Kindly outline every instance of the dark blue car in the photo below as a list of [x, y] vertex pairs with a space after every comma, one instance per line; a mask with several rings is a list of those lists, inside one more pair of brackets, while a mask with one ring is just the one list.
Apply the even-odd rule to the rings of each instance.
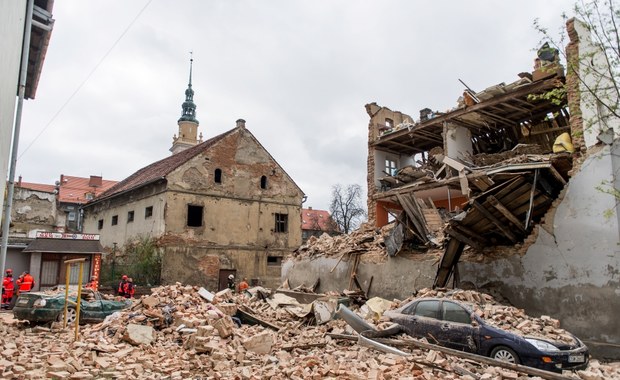
[[451, 348], [497, 359], [550, 371], [559, 372], [563, 370], [577, 370], [586, 368], [589, 360], [589, 352], [587, 347], [577, 338], [573, 336], [573, 344], [563, 343], [531, 337], [523, 336], [492, 326], [479, 317], [465, 304], [457, 301], [435, 298], [420, 298], [412, 301], [395, 310], [387, 311], [383, 314], [393, 322], [400, 325], [407, 334], [419, 338], [424, 337], [430, 342]]

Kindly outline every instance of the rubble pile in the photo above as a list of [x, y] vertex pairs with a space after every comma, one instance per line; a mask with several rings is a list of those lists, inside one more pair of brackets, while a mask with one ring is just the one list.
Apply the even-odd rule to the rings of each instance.
[[480, 153], [473, 155], [469, 155], [465, 161], [469, 165], [475, 167], [483, 167], [490, 166], [501, 163], [503, 165], [512, 163], [529, 162], [531, 157], [534, 161], [538, 161], [542, 159], [541, 155], [548, 153], [543, 147], [537, 144], [518, 144], [513, 149], [497, 153]]
[[[58, 322], [48, 326], [32, 326], [13, 320], [11, 314], [1, 313], [0, 333], [4, 337], [0, 342], [0, 377], [8, 379], [85, 379], [108, 378], [157, 379], [183, 379], [199, 377], [203, 379], [394, 379], [536, 379], [514, 371], [490, 366], [438, 352], [404, 347], [411, 354], [405, 357], [377, 351], [357, 344], [355, 334], [343, 320], [332, 320], [320, 326], [306, 326], [303, 319], [285, 310], [285, 304], [262, 299], [263, 291], [254, 291], [251, 298], [225, 291], [213, 295], [204, 289], [178, 284], [154, 289], [152, 294], [135, 301], [133, 307], [110, 316], [100, 324], [80, 326], [79, 339], [75, 342], [73, 326], [64, 330]], [[591, 368], [583, 372], [583, 379], [617, 378], [620, 374], [620, 368], [593, 362]], [[230, 317], [238, 309], [251, 310], [272, 328], [261, 324], [236, 326]], [[475, 292], [457, 292], [455, 296], [490, 303], [493, 299]], [[339, 334], [354, 340], [344, 340], [335, 336]]]
[[[416, 298], [423, 297], [446, 298], [464, 302], [471, 306], [475, 313], [489, 323], [501, 329], [511, 331], [521, 335], [532, 337], [542, 337], [553, 340], [557, 342], [570, 344], [575, 342], [574, 336], [565, 330], [560, 328], [560, 321], [556, 319], [544, 315], [539, 318], [532, 317], [525, 314], [524, 310], [515, 307], [502, 304], [496, 301], [491, 295], [471, 290], [458, 290], [436, 289], [424, 288], [417, 293]], [[397, 304], [396, 308], [411, 300], [411, 298], [407, 300]]]
[[315, 256], [334, 256], [352, 254], [363, 254], [367, 257], [372, 256], [379, 259], [386, 259], [386, 255], [384, 239], [394, 226], [390, 224], [380, 229], [375, 228], [371, 225], [367, 223], [362, 225], [359, 229], [349, 234], [344, 234], [335, 236], [331, 236], [324, 234], [319, 237], [311, 236], [307, 242], [295, 251], [293, 255], [297, 258], [311, 258]]

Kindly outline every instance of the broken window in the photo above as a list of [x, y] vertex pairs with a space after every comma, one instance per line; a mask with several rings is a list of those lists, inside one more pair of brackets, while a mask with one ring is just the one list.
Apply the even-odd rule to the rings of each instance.
[[98, 229], [100, 230], [102, 229], [104, 224], [104, 220], [103, 219], [99, 219], [101, 220], [98, 220]]
[[111, 225], [113, 225], [113, 226], [118, 224], [118, 215], [113, 215], [111, 221]]
[[215, 183], [221, 183], [222, 181], [222, 173], [221, 169], [217, 168], [214, 173], [214, 179]]
[[388, 159], [386, 159], [385, 162], [385, 173], [391, 176], [392, 176], [396, 175], [397, 171], [397, 169], [396, 162], [392, 160]]
[[203, 206], [189, 205], [188, 204], [187, 222], [187, 226], [192, 227], [200, 227], [202, 226], [203, 214]]
[[267, 265], [270, 266], [280, 266], [282, 261], [282, 257], [278, 256], [268, 256], [267, 259]]
[[276, 213], [275, 216], [275, 232], [280, 232], [278, 233], [286, 232], [287, 232], [287, 230], [288, 214], [284, 214]]
[[145, 208], [145, 219], [151, 217], [152, 217], [153, 213], [153, 206], [149, 206]]
[[134, 221], [134, 211], [129, 211], [127, 215], [127, 222], [129, 223]]
[[385, 121], [385, 125], [388, 129], [392, 129], [394, 127], [394, 123], [392, 119], [388, 118], [386, 118]]
[[261, 189], [266, 189], [267, 187], [267, 177], [263, 175], [261, 178], [261, 184], [260, 182]]

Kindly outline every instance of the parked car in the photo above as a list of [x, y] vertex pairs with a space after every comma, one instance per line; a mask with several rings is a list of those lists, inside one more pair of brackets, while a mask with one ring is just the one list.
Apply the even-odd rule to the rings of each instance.
[[[22, 293], [18, 298], [13, 309], [13, 313], [16, 319], [21, 320], [27, 320], [33, 322], [39, 322], [62, 321], [64, 316], [65, 294], [64, 290], [51, 294], [40, 292]], [[100, 322], [107, 316], [115, 312], [126, 308], [131, 305], [131, 300], [125, 300], [117, 301], [104, 299], [100, 293], [91, 289], [83, 289], [81, 294], [80, 309], [80, 323], [95, 322]], [[67, 311], [67, 319], [70, 324], [76, 320], [76, 306], [69, 304]], [[77, 291], [72, 291], [69, 295], [69, 300], [75, 303], [77, 296]]]
[[514, 332], [507, 331], [493, 326], [482, 319], [466, 304], [458, 301], [436, 298], [421, 298], [409, 302], [397, 309], [388, 311], [383, 314], [392, 321], [399, 324], [407, 334], [417, 338], [425, 337], [432, 343], [501, 360], [556, 372], [564, 370], [577, 370], [586, 368], [589, 360], [589, 352], [587, 347], [577, 338], [571, 335], [575, 339], [573, 344], [548, 340], [538, 337], [521, 336]]

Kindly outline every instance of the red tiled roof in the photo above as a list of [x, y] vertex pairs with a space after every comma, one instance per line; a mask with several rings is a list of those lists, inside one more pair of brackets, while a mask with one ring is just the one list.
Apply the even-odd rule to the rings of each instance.
[[[331, 216], [328, 211], [322, 210], [306, 209], [302, 209], [302, 230], [314, 230], [329, 231], [333, 231], [334, 229], [333, 223], [331, 219]], [[318, 225], [319, 228], [317, 228], [317, 223]]]
[[131, 189], [137, 188], [145, 184], [150, 183], [158, 179], [162, 179], [168, 174], [192, 158], [199, 154], [238, 129], [237, 127], [230, 130], [185, 150], [151, 164], [137, 171], [125, 179], [119, 182], [104, 193], [99, 195], [95, 200], [100, 200]]
[[88, 202], [86, 195], [88, 193], [92, 193], [95, 197], [111, 188], [113, 186], [118, 183], [118, 181], [108, 180], [101, 180], [101, 185], [94, 187], [90, 185], [91, 178], [87, 178], [62, 175], [59, 190], [58, 198], [59, 202], [74, 203], [82, 204]]
[[14, 185], [18, 187], [31, 190], [44, 192], [53, 193], [55, 189], [54, 185], [41, 184], [35, 183], [21, 182], [19, 182]]

